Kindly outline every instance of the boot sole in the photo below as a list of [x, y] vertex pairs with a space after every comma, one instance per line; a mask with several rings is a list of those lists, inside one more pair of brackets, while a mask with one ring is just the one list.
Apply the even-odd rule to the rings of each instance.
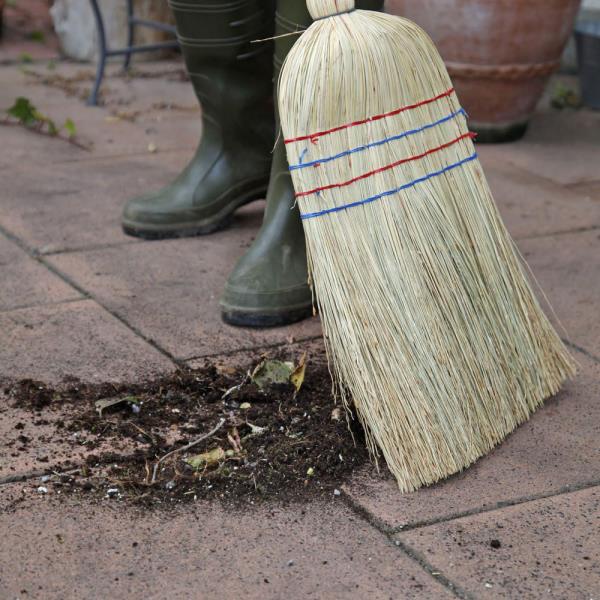
[[262, 328], [279, 327], [295, 323], [310, 317], [314, 314], [312, 305], [272, 314], [265, 313], [263, 314], [256, 312], [244, 312], [243, 310], [233, 309], [222, 310], [221, 314], [224, 322], [230, 325], [238, 327], [257, 328]]
[[251, 202], [265, 198], [267, 190], [267, 185], [263, 184], [233, 201], [227, 205], [213, 217], [193, 222], [188, 222], [170, 225], [152, 225], [144, 223], [122, 220], [122, 228], [125, 234], [147, 240], [155, 240], [192, 237], [211, 234], [226, 227], [230, 223], [233, 213], [238, 209]]

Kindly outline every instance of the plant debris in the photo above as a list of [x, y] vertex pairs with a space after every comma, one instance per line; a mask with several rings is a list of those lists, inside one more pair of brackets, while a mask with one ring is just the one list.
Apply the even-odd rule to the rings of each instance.
[[103, 416], [103, 412], [109, 409], [113, 408], [118, 407], [124, 403], [126, 403], [133, 408], [133, 406], [139, 407], [138, 400], [135, 396], [126, 396], [125, 397], [115, 398], [102, 399], [95, 402], [95, 408], [101, 418]]
[[[217, 499], [230, 503], [301, 500], [317, 495], [334, 495], [357, 467], [369, 461], [363, 431], [356, 420], [331, 417], [336, 408], [331, 393], [330, 375], [325, 362], [300, 360], [296, 364], [280, 360], [276, 370], [286, 363], [287, 379], [278, 376], [275, 383], [266, 383], [269, 361], [264, 357], [259, 361], [260, 385], [253, 381], [258, 369], [219, 368], [209, 364], [197, 370], [179, 371], [170, 376], [135, 384], [86, 384], [72, 379], [56, 390], [39, 382], [24, 380], [5, 386], [5, 392], [13, 406], [32, 412], [32, 421], [53, 425], [52, 444], [73, 444], [74, 439], [86, 446], [87, 458], [78, 462], [44, 465], [44, 483], [49, 495], [77, 495], [98, 501], [129, 502], [146, 507], [168, 506], [200, 499]], [[31, 424], [27, 422], [26, 431], [31, 433]], [[297, 381], [290, 380], [295, 372]]]
[[12, 106], [6, 112], [9, 118], [0, 121], [1, 125], [18, 125], [39, 134], [60, 139], [68, 142], [84, 150], [90, 150], [90, 147], [83, 144], [76, 139], [77, 130], [73, 120], [68, 117], [60, 127], [50, 118], [39, 111], [31, 102], [28, 98], [22, 97], [18, 97]]
[[551, 100], [551, 106], [557, 110], [570, 109], [578, 109], [582, 107], [582, 101], [580, 95], [573, 89], [560, 82], [554, 88]]

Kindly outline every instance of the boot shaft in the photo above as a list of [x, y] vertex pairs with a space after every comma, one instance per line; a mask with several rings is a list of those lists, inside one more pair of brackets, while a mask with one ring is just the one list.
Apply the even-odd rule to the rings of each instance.
[[198, 99], [202, 106], [204, 120], [219, 128], [224, 136], [239, 135], [240, 129], [247, 132], [247, 141], [254, 145], [257, 140], [266, 148], [273, 143], [273, 107], [271, 83], [273, 75], [271, 56], [273, 49], [273, 42], [251, 43], [256, 40], [273, 37], [274, 0], [168, 0], [176, 21], [177, 35], [188, 72]]
[[[300, 35], [288, 35], [305, 29], [313, 22], [304, 0], [277, 0], [277, 8], [275, 16], [275, 39], [273, 63], [275, 89], [273, 94], [277, 99], [277, 85], [281, 68], [286, 57]], [[280, 134], [278, 104], [275, 100], [275, 108], [277, 140], [273, 154], [273, 159], [271, 173], [271, 181], [278, 180], [281, 188], [286, 187], [292, 189], [291, 177], [288, 168], [288, 163], [282, 138]], [[357, 0], [356, 7], [360, 9], [379, 10], [383, 8], [384, 0]], [[276, 203], [268, 203], [265, 214], [265, 220], [269, 220], [278, 209]], [[294, 208], [294, 218], [300, 219], [295, 206]]]

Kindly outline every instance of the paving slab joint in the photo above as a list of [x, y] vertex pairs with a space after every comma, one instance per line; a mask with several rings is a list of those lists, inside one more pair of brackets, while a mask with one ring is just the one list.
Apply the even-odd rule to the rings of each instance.
[[381, 519], [372, 514], [368, 509], [364, 507], [345, 491], [342, 488], [341, 493], [341, 497], [347, 506], [364, 521], [384, 534], [389, 535], [396, 533], [398, 529], [389, 526]]
[[344, 502], [358, 517], [377, 530], [386, 536], [392, 546], [398, 549], [415, 562], [431, 577], [458, 598], [462, 600], [475, 600], [455, 583], [439, 571], [435, 569], [417, 552], [407, 544], [393, 537], [396, 532], [383, 521], [379, 519], [358, 503], [349, 495], [343, 489], [341, 497]]
[[401, 540], [395, 539], [390, 535], [388, 537], [393, 545], [414, 561], [432, 578], [443, 586], [454, 595], [462, 600], [477, 600], [471, 595], [425, 560], [423, 556], [413, 548]]
[[474, 515], [483, 514], [500, 510], [510, 507], [525, 504], [539, 500], [565, 495], [600, 486], [600, 480], [593, 480], [591, 481], [566, 485], [554, 491], [516, 498], [509, 500], [502, 500], [488, 507], [482, 507], [455, 513], [452, 514], [399, 526], [392, 528], [387, 527], [391, 534], [397, 534], [442, 523], [445, 523]]
[[519, 241], [524, 240], [534, 240], [563, 235], [569, 235], [581, 233], [586, 233], [592, 231], [599, 230], [600, 227], [596, 225], [585, 227], [578, 227], [570, 229], [549, 232], [547, 233], [541, 233], [528, 236], [527, 235], [519, 237]]
[[157, 343], [152, 339], [147, 337], [136, 327], [130, 324], [127, 320], [98, 300], [96, 297], [74, 281], [67, 275], [50, 263], [42, 256], [38, 256], [35, 258], [49, 270], [87, 298], [95, 302], [113, 317], [125, 326], [136, 335], [172, 362], [177, 367], [184, 370], [188, 369], [183, 360], [177, 358], [164, 348]]
[[92, 300], [136, 335], [172, 362], [178, 368], [187, 370], [188, 368], [184, 361], [173, 356], [170, 352], [163, 348], [152, 339], [148, 338], [117, 313], [106, 306], [85, 289], [74, 281], [68, 276], [46, 260], [46, 258], [19, 238], [4, 228], [0, 226], [0, 233], [10, 241], [14, 243], [27, 253], [31, 257], [82, 295], [84, 299]]
[[140, 243], [138, 240], [124, 240], [126, 241], [111, 243], [90, 245], [90, 246], [66, 248], [60, 249], [54, 251], [42, 252], [38, 250], [34, 251], [35, 258], [44, 257], [53, 257], [66, 254], [75, 253], [94, 252], [92, 251], [103, 250], [122, 247]]
[[600, 363], [600, 357], [599, 357], [580, 346], [576, 344], [565, 338], [561, 338], [563, 342], [569, 347], [583, 354], [595, 362]]

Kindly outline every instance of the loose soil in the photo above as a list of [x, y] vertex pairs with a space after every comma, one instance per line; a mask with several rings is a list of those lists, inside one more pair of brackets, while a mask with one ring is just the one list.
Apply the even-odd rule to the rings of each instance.
[[[334, 404], [329, 373], [325, 362], [308, 363], [303, 385], [297, 393], [292, 384], [275, 384], [262, 391], [247, 376], [248, 368], [223, 368], [208, 364], [197, 370], [177, 372], [171, 376], [136, 384], [87, 384], [72, 380], [57, 388], [27, 379], [3, 387], [13, 406], [31, 413], [31, 423], [54, 427], [50, 440], [53, 447], [71, 444], [76, 440], [85, 445], [87, 456], [84, 463], [62, 463], [59, 470], [53, 463], [40, 465], [49, 475], [34, 483], [61, 497], [77, 495], [94, 500], [121, 500], [145, 506], [167, 506], [203, 499], [218, 499], [228, 503], [303, 500], [316, 495], [334, 494], [355, 469], [369, 460], [364, 441], [364, 433], [356, 419], [347, 420], [344, 409]], [[128, 399], [98, 413], [96, 401], [121, 398]], [[214, 429], [222, 421], [222, 426], [213, 434], [188, 450], [183, 448]], [[206, 460], [195, 468], [185, 461], [205, 453]], [[19, 435], [20, 441], [13, 450], [27, 450], [28, 437]], [[235, 385], [239, 388], [225, 396]], [[23, 430], [23, 422], [15, 426]]]

